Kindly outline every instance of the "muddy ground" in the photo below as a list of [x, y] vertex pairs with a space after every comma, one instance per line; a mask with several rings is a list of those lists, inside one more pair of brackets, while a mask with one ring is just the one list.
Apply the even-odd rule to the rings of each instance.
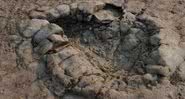
[[[22, 21], [29, 20], [31, 19], [30, 12], [40, 7], [46, 6], [52, 8], [53, 8], [61, 4], [70, 4], [76, 2], [75, 0], [0, 0], [0, 55], [0, 99], [92, 99], [169, 99], [185, 99], [185, 67], [184, 63], [185, 37], [184, 39], [185, 31], [185, 0], [125, 0], [124, 4], [120, 7], [112, 7], [118, 9], [122, 8], [135, 16], [143, 14], [148, 16], [153, 20], [142, 24], [153, 27], [152, 28], [146, 27], [146, 32], [156, 32], [165, 38], [156, 44], [155, 38], [152, 46], [147, 43], [152, 40], [148, 39], [142, 42], [143, 46], [141, 48], [137, 46], [136, 49], [147, 48], [147, 50], [139, 50], [140, 52], [132, 51], [134, 52], [127, 53], [127, 46], [134, 46], [135, 40], [132, 44], [123, 41], [116, 41], [120, 37], [112, 39], [118, 32], [112, 32], [108, 34], [104, 34], [101, 32], [96, 39], [90, 38], [91, 36], [85, 34], [87, 29], [82, 28], [82, 30], [78, 31], [79, 26], [88, 27], [87, 23], [79, 23], [79, 25], [74, 24], [72, 18], [67, 18], [66, 20], [58, 19], [53, 21], [47, 20], [52, 23], [55, 23], [64, 29], [64, 33], [69, 39], [70, 44], [60, 52], [65, 55], [80, 53], [68, 60], [69, 62], [60, 63], [65, 66], [80, 66], [74, 68], [70, 67], [63, 71], [54, 65], [51, 61], [56, 59], [46, 60], [48, 64], [43, 66], [42, 62], [42, 56], [46, 55], [35, 55], [33, 47], [37, 45], [33, 44], [34, 39], [30, 38], [25, 38], [20, 35], [20, 25]], [[164, 54], [160, 55], [165, 60], [154, 63], [150, 62], [144, 62], [144, 66], [153, 65], [147, 69], [149, 67], [142, 67], [142, 62], [150, 58], [150, 57], [138, 59], [141, 64], [132, 56], [139, 56], [138, 53], [150, 52], [153, 47], [158, 49], [157, 51]], [[159, 69], [152, 66], [154, 65], [163, 65], [170, 68], [169, 73], [163, 73], [163, 67]], [[112, 53], [112, 51], [118, 42], [124, 42], [120, 49], [118, 45]], [[128, 60], [130, 61], [124, 61], [122, 54], [128, 54]], [[117, 20], [111, 25], [115, 31], [116, 30]], [[57, 52], [48, 52], [47, 57], [50, 57], [50, 55]], [[105, 26], [99, 26], [99, 22], [96, 31], [99, 32], [99, 27], [103, 27]], [[80, 35], [72, 34], [74, 31], [78, 34], [85, 32]], [[110, 43], [111, 47], [102, 41]], [[145, 36], [148, 38], [154, 36], [153, 35]], [[112, 54], [115, 50], [119, 53]], [[128, 34], [123, 36], [129, 38]], [[138, 67], [132, 67], [138, 64]], [[109, 27], [108, 23], [105, 27]], [[116, 60], [115, 64], [112, 60]], [[126, 48], [123, 46], [127, 44]], [[95, 25], [97, 23], [91, 23]], [[154, 72], [155, 69], [158, 72]], [[175, 51], [170, 51], [175, 49]]]

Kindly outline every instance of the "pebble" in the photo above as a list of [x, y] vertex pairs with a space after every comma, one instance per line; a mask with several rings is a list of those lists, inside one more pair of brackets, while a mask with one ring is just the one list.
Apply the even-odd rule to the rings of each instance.
[[101, 11], [97, 12], [94, 14], [95, 16], [98, 20], [99, 21], [101, 22], [106, 21], [112, 21], [116, 19], [116, 17], [114, 17], [112, 12], [107, 10], [99, 10]]
[[93, 4], [91, 4], [88, 2], [82, 2], [78, 4], [78, 10], [84, 13], [91, 14], [93, 14], [94, 10], [93, 8]]
[[18, 30], [20, 34], [22, 34], [26, 28], [26, 26], [27, 28], [30, 22], [30, 20], [21, 20], [19, 24], [18, 25]]
[[59, 34], [63, 35], [63, 33], [64, 33], [62, 28], [59, 26], [55, 24], [49, 24], [45, 26], [41, 29], [41, 30], [37, 32], [35, 36], [33, 38], [34, 43], [38, 44], [38, 43], [47, 38], [51, 35], [54, 34]]
[[54, 43], [61, 44], [65, 44], [69, 42], [68, 38], [65, 36], [61, 37], [63, 36], [56, 34], [53, 34], [47, 38]]
[[23, 32], [22, 34], [23, 36], [28, 38], [31, 37], [37, 32], [41, 29], [41, 27], [46, 25], [50, 23], [46, 20], [36, 19], [32, 19], [29, 24]]
[[129, 12], [126, 12], [124, 15], [124, 19], [130, 21], [128, 22], [132, 22], [136, 21], [136, 16], [133, 14]]
[[159, 34], [157, 34], [150, 37], [150, 42], [151, 44], [156, 46], [160, 44], [160, 38]]
[[52, 9], [48, 6], [43, 6], [38, 8], [35, 10], [41, 12], [45, 12], [50, 9]]
[[22, 40], [22, 38], [20, 36], [16, 35], [10, 35], [10, 40], [16, 44], [20, 43]]
[[146, 65], [146, 70], [147, 72], [152, 74], [156, 74], [167, 77], [168, 76], [170, 75], [170, 68], [167, 66], [153, 65], [148, 65], [147, 67]]
[[65, 4], [61, 5], [60, 5], [55, 8], [58, 10], [58, 11], [60, 15], [60, 16], [64, 17], [69, 15], [70, 13], [70, 6]]
[[72, 3], [71, 5], [70, 3], [71, 14], [74, 15], [76, 14], [78, 6], [78, 3]]
[[144, 80], [149, 81], [156, 81], [157, 80], [157, 76], [156, 75], [154, 76], [151, 74], [148, 73], [143, 76]]
[[32, 11], [31, 11], [29, 16], [33, 19], [46, 19], [47, 17], [45, 13], [44, 12]]
[[46, 39], [42, 41], [41, 41], [37, 47], [33, 49], [36, 50], [34, 51], [40, 55], [43, 55], [47, 53], [47, 52], [53, 48], [53, 43]]
[[60, 12], [59, 14], [58, 10], [53, 8], [53, 9], [48, 10], [46, 11], [47, 19], [50, 21], [54, 20], [60, 17]]
[[91, 14], [93, 14], [98, 11], [103, 9], [105, 7], [105, 3], [98, 1], [89, 1], [85, 2], [82, 2], [78, 4], [78, 10], [84, 13]]

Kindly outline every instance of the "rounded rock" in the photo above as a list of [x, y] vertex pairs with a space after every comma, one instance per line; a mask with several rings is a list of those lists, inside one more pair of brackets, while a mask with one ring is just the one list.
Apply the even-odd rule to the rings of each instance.
[[47, 17], [45, 13], [36, 11], [31, 11], [30, 15], [29, 16], [33, 19], [46, 19]]
[[150, 43], [153, 45], [157, 45], [155, 46], [160, 45], [160, 39], [159, 34], [155, 34], [157, 35], [152, 35], [154, 36], [150, 37]]
[[20, 36], [16, 35], [10, 35], [10, 40], [16, 44], [20, 43], [22, 40], [22, 38]]
[[28, 38], [31, 37], [37, 32], [41, 29], [41, 27], [46, 25], [50, 23], [46, 20], [36, 19], [32, 19], [29, 24], [26, 28], [22, 33], [23, 36]]
[[47, 39], [50, 35], [55, 34], [59, 34], [63, 35], [63, 33], [64, 33], [62, 28], [59, 26], [55, 24], [49, 24], [45, 26], [41, 29], [41, 30], [36, 33], [36, 34], [33, 38], [33, 40], [35, 44], [40, 44], [38, 43], [45, 39]]
[[50, 21], [54, 20], [60, 17], [60, 12], [59, 14], [58, 10], [53, 8], [53, 9], [48, 10], [46, 11], [47, 19]]
[[98, 11], [103, 9], [105, 5], [105, 3], [98, 1], [88, 1], [86, 2], [80, 2], [78, 5], [78, 10], [84, 12], [82, 13], [93, 14]]
[[157, 76], [152, 76], [154, 75], [147, 73], [149, 74], [146, 74], [143, 76], [144, 80], [151, 81], [156, 81], [157, 80]]
[[167, 77], [171, 75], [171, 71], [169, 67], [170, 66], [166, 66], [152, 65], [148, 65], [147, 67], [146, 65], [146, 70], [148, 73], [161, 75], [162, 76]]
[[136, 20], [136, 16], [133, 14], [129, 12], [126, 12], [124, 15], [124, 19], [129, 21], [130, 22], [134, 22]]
[[125, 0], [105, 0], [105, 3], [112, 5], [116, 7], [122, 7], [125, 2], [126, 4]]
[[53, 44], [48, 40], [46, 39], [42, 41], [41, 41], [38, 46], [34, 49], [36, 53], [40, 54], [38, 55], [43, 55], [47, 53], [47, 52], [53, 48]]
[[21, 35], [22, 35], [22, 34], [24, 31], [28, 26], [30, 22], [30, 20], [21, 20], [21, 21], [18, 25], [18, 30]]
[[50, 9], [52, 9], [48, 6], [43, 6], [38, 8], [35, 10], [41, 12], [45, 12]]
[[84, 13], [92, 14], [94, 12], [93, 5], [88, 2], [80, 2], [78, 5], [78, 10]]
[[68, 38], [65, 36], [62, 37], [61, 35], [54, 34], [48, 37], [48, 39], [54, 43], [59, 44], [65, 44], [69, 42]]
[[70, 3], [71, 14], [73, 15], [77, 12], [78, 4], [79, 3], [72, 3], [71, 5]]
[[99, 10], [101, 11], [97, 12], [94, 14], [95, 16], [98, 20], [99, 21], [101, 22], [106, 21], [112, 21], [116, 19], [116, 17], [114, 17], [113, 13], [111, 11], [105, 10]]
[[64, 17], [69, 15], [70, 13], [70, 6], [65, 4], [61, 5], [60, 5], [55, 8], [58, 10], [58, 11], [60, 15], [60, 16]]

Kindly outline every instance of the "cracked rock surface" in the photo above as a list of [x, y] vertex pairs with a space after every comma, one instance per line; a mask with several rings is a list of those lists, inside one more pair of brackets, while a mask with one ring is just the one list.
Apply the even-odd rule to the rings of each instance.
[[[50, 1], [37, 0], [33, 3], [31, 0], [24, 3], [21, 7], [17, 6], [15, 8], [17, 12], [21, 13], [24, 17], [18, 15], [9, 20], [9, 24], [5, 25], [4, 30], [10, 33], [4, 35], [10, 38], [4, 38], [2, 33], [2, 50], [0, 54], [6, 58], [0, 59], [0, 99], [87, 99], [185, 99], [185, 64], [185, 53], [183, 28], [185, 28], [184, 22], [177, 19], [184, 20], [182, 13], [185, 13], [182, 9], [185, 2], [182, 0], [169, 0], [169, 2], [162, 0], [153, 1], [149, 0], [144, 1], [140, 0], [136, 1], [132, 0], [117, 0], [69, 1], [62, 0]], [[16, 5], [21, 4], [21, 0], [18, 0]], [[14, 3], [13, 0], [10, 4], [6, 6], [12, 6]], [[1, 4], [7, 4], [3, 0]], [[28, 4], [33, 4], [29, 6], [29, 10], [27, 7]], [[10, 40], [7, 46], [6, 41]], [[23, 15], [26, 11], [28, 15]], [[173, 3], [173, 8], [170, 7]]]

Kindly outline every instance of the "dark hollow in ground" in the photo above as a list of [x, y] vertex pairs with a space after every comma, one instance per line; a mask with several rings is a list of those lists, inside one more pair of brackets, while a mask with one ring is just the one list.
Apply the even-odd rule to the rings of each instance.
[[[115, 71], [116, 71], [120, 69], [121, 68], [127, 70], [133, 70], [141, 73], [145, 73], [145, 66], [151, 64], [145, 61], [149, 58], [152, 51], [157, 50], [160, 45], [160, 40], [158, 40], [158, 44], [155, 45], [150, 43], [150, 39], [153, 35], [157, 35], [160, 31], [159, 32], [159, 27], [157, 27], [153, 21], [145, 19], [144, 20], [140, 19], [139, 18], [132, 22], [128, 21], [123, 21], [128, 19], [121, 17], [120, 18], [120, 19], [112, 21], [113, 22], [104, 23], [98, 22], [94, 17], [89, 21], [83, 20], [79, 20], [75, 17], [71, 15], [71, 16], [66, 17], [57, 19], [58, 20], [53, 21], [53, 23], [57, 24], [63, 28], [66, 36], [74, 41], [79, 39], [81, 48], [88, 48], [91, 52], [99, 57], [101, 57], [101, 59], [106, 60], [106, 63], [110, 65], [108, 66], [101, 66]], [[128, 30], [126, 31], [121, 30], [121, 28], [125, 28], [128, 27]], [[156, 63], [150, 63], [153, 64], [157, 64], [158, 60], [152, 60], [156, 62]], [[126, 24], [128, 26], [124, 27], [122, 24]], [[87, 18], [83, 14], [84, 19]], [[101, 62], [102, 61], [97, 59], [97, 61]]]

